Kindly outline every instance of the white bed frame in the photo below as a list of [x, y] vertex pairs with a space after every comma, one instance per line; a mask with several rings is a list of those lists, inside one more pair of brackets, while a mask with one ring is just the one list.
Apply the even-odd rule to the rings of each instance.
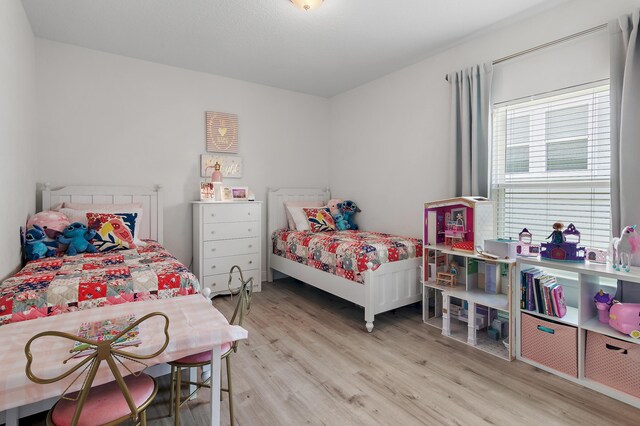
[[370, 333], [373, 329], [375, 315], [420, 301], [421, 297], [420, 268], [422, 258], [416, 258], [383, 264], [373, 272], [371, 262], [368, 270], [364, 272], [364, 285], [296, 262], [274, 254], [271, 239], [274, 231], [287, 227], [287, 222], [284, 203], [288, 201], [320, 201], [327, 202], [330, 198], [329, 189], [305, 188], [285, 188], [273, 189], [269, 188], [268, 193], [268, 235], [268, 261], [267, 280], [272, 283], [275, 270], [339, 297], [364, 307], [366, 328]]
[[153, 239], [163, 245], [163, 207], [162, 192], [160, 186], [152, 187], [130, 186], [67, 186], [52, 190], [46, 183], [42, 191], [42, 210], [47, 210], [59, 203], [66, 202], [100, 204], [118, 204], [141, 203], [143, 207], [143, 215], [139, 230], [141, 239]]

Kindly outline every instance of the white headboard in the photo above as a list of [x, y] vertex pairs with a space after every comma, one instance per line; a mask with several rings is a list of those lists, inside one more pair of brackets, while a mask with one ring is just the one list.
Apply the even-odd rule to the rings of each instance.
[[267, 239], [268, 245], [274, 231], [288, 226], [285, 209], [284, 202], [289, 201], [319, 201], [328, 202], [330, 198], [330, 192], [328, 188], [268, 188], [267, 203]]
[[45, 184], [42, 194], [42, 210], [47, 210], [59, 203], [68, 202], [99, 204], [116, 204], [141, 203], [143, 207], [143, 214], [140, 231], [140, 238], [155, 240], [163, 244], [163, 210], [162, 193], [160, 187], [118, 186], [67, 186], [53, 190]]

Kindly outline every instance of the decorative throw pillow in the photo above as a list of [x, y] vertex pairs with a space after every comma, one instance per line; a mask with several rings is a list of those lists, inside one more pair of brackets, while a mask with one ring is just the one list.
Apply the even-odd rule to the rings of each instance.
[[296, 230], [309, 230], [307, 220], [302, 208], [306, 207], [310, 208], [323, 207], [324, 205], [323, 201], [313, 201], [304, 200], [300, 201], [287, 201], [284, 203], [289, 229]]
[[96, 230], [96, 235], [93, 241], [94, 246], [101, 252], [117, 250], [132, 249], [136, 248], [134, 241], [133, 235], [135, 235], [135, 226], [137, 215], [136, 213], [96, 213], [88, 212], [86, 215], [88, 223], [88, 228]]
[[308, 223], [312, 232], [319, 232], [336, 231], [336, 226], [334, 220], [331, 215], [329, 208], [303, 208], [307, 218]]
[[147, 244], [140, 240], [139, 234], [142, 227], [141, 224], [143, 216], [143, 209], [141, 203], [120, 204], [100, 204], [78, 203], [71, 203], [65, 202], [57, 210], [69, 218], [70, 222], [79, 222], [88, 225], [86, 215], [88, 212], [99, 213], [123, 214], [128, 213], [137, 214], [135, 227], [134, 242], [137, 246], [144, 246]]

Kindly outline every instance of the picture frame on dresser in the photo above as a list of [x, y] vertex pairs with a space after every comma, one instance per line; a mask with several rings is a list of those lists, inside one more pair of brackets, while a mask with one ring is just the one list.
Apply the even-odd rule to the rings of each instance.
[[223, 294], [228, 294], [239, 286], [239, 280], [233, 280], [231, 290], [228, 286], [229, 272], [232, 266], [237, 265], [243, 270], [245, 278], [252, 277], [254, 284], [254, 291], [261, 291], [262, 263], [262, 231], [261, 227], [262, 205], [261, 201], [207, 202], [193, 201], [193, 240], [194, 272], [198, 278], [203, 288], [211, 289], [211, 297]]

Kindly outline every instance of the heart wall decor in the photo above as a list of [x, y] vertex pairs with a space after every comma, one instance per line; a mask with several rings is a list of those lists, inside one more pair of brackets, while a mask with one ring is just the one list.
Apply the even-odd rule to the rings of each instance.
[[235, 114], [207, 111], [205, 116], [206, 122], [206, 147], [208, 152], [233, 153], [238, 153], [238, 116]]

